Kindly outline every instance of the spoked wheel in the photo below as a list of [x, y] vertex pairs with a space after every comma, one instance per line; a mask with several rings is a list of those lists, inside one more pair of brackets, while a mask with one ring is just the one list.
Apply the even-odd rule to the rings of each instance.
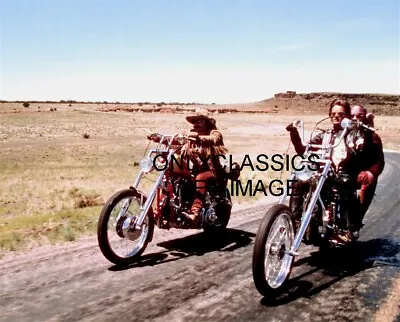
[[253, 277], [255, 285], [260, 294], [267, 297], [277, 295], [278, 291], [282, 289], [291, 272], [293, 264], [293, 256], [287, 253], [292, 246], [295, 234], [294, 227], [293, 214], [287, 206], [279, 204], [271, 207], [267, 212], [260, 226], [256, 236], [253, 254]]
[[99, 246], [104, 256], [112, 263], [122, 265], [131, 263], [139, 258], [146, 248], [149, 241], [151, 241], [154, 229], [154, 223], [152, 219], [152, 214], [151, 209], [146, 216], [142, 226], [138, 228], [134, 228], [134, 223], [138, 218], [146, 200], [146, 197], [137, 191], [132, 189], [127, 189], [115, 193], [104, 206], [100, 215], [98, 223], [98, 240]]

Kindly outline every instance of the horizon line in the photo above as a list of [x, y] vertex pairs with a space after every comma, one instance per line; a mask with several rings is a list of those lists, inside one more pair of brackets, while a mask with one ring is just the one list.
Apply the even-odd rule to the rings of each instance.
[[191, 101], [193, 102], [171, 101], [168, 102], [164, 101], [128, 101], [120, 102], [122, 101], [102, 100], [78, 100], [72, 99], [48, 100], [44, 99], [40, 100], [12, 100], [0, 99], [0, 103], [25, 103], [23, 102], [32, 103], [65, 103], [94, 104], [140, 104], [147, 105], [151, 104], [172, 105], [215, 105], [238, 104], [249, 104], [253, 103], [262, 102], [266, 100], [273, 99], [277, 97], [277, 95], [298, 95], [300, 96], [314, 94], [347, 95], [351, 96], [352, 95], [359, 96], [363, 95], [374, 96], [378, 95], [389, 96], [398, 96], [400, 99], [400, 94], [388, 93], [378, 93], [356, 92], [328, 92], [324, 91], [312, 92], [298, 92], [289, 90], [285, 92], [280, 92], [276, 93], [271, 97], [256, 101], [243, 102], [235, 103], [219, 103], [213, 102], [209, 103], [199, 102]]

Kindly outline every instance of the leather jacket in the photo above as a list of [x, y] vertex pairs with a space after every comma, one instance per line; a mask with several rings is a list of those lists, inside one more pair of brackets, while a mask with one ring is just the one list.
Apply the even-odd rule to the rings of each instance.
[[[210, 170], [214, 176], [219, 176], [222, 171], [222, 167], [218, 155], [225, 155], [227, 151], [224, 145], [222, 133], [217, 130], [213, 130], [207, 135], [199, 135], [197, 142], [190, 142], [186, 148], [186, 152], [190, 157], [195, 166], [193, 171], [198, 173]], [[208, 160], [205, 163], [204, 160]]]
[[370, 171], [375, 178], [376, 179], [382, 172], [384, 168], [385, 164], [384, 154], [383, 151], [383, 147], [381, 139], [377, 133], [368, 130], [360, 129], [364, 134], [365, 142], [361, 153], [360, 162], [360, 171]]

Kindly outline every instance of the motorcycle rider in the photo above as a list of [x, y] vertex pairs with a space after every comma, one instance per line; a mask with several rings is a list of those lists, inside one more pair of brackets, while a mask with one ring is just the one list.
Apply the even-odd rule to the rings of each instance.
[[[338, 146], [334, 148], [332, 155], [332, 160], [337, 173], [336, 185], [343, 201], [346, 206], [347, 231], [342, 235], [336, 236], [337, 241], [345, 243], [357, 237], [358, 230], [357, 221], [358, 202], [356, 196], [356, 182], [358, 171], [357, 164], [363, 142], [362, 133], [352, 130], [346, 136]], [[321, 145], [327, 138], [331, 144], [336, 144], [343, 130], [341, 126], [341, 121], [345, 118], [351, 118], [351, 113], [350, 104], [346, 101], [337, 99], [330, 103], [329, 114], [333, 127], [332, 129], [317, 135], [310, 140], [310, 144]], [[290, 200], [290, 207], [297, 221], [300, 221], [303, 210], [303, 204], [304, 196], [307, 192], [309, 188], [308, 184], [297, 181], [292, 187], [292, 196]], [[302, 155], [305, 151], [305, 147], [302, 142], [296, 127], [291, 124], [285, 128], [290, 132], [291, 140], [297, 153]]]
[[[360, 208], [359, 217], [359, 227], [361, 227], [363, 219], [373, 199], [377, 184], [378, 177], [383, 171], [385, 163], [382, 142], [380, 137], [376, 132], [360, 127], [360, 131], [362, 131], [364, 136], [364, 145], [362, 150], [362, 154], [359, 165], [360, 167], [357, 179], [358, 188], [360, 188], [359, 193]], [[354, 105], [351, 109], [351, 114], [354, 121], [361, 122], [368, 126], [373, 126], [373, 114], [369, 113], [367, 115], [367, 110], [361, 105]]]
[[196, 188], [196, 195], [189, 213], [183, 213], [191, 225], [196, 227], [200, 218], [199, 213], [201, 209], [206, 191], [206, 182], [211, 179], [216, 178], [220, 178], [223, 170], [222, 166], [217, 156], [226, 154], [227, 150], [224, 145], [222, 133], [216, 129], [216, 119], [208, 117], [207, 110], [197, 110], [195, 115], [187, 116], [186, 120], [193, 125], [188, 135], [197, 141], [189, 141], [186, 151], [194, 165], [193, 170], [195, 174]]
[[[187, 116], [186, 119], [192, 126], [188, 135], [193, 140], [189, 140], [184, 146], [179, 149], [177, 158], [183, 161], [183, 169], [172, 168], [174, 172], [180, 175], [190, 175], [190, 172], [195, 175], [196, 189], [196, 195], [189, 212], [182, 212], [191, 227], [196, 228], [200, 219], [200, 211], [202, 207], [204, 198], [207, 191], [206, 182], [211, 179], [217, 179], [221, 178], [222, 171], [224, 171], [218, 156], [224, 155], [228, 152], [224, 145], [222, 133], [216, 129], [216, 119], [208, 117], [208, 111], [204, 109], [197, 109], [194, 115]], [[148, 139], [156, 141], [161, 139], [153, 135], [149, 135]], [[188, 159], [191, 164], [187, 164]]]

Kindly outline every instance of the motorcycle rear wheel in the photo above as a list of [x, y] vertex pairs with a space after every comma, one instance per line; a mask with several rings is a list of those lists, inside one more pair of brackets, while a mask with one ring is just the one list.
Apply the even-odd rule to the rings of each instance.
[[257, 233], [253, 253], [253, 259], [252, 266], [254, 283], [259, 293], [266, 297], [275, 297], [281, 291], [288, 279], [292, 269], [294, 257], [286, 252], [293, 246], [295, 232], [293, 215], [290, 209], [286, 205], [278, 204], [271, 207], [267, 212], [262, 221]]
[[[141, 209], [146, 201], [146, 197], [135, 189], [126, 189], [117, 192], [110, 198], [104, 206], [99, 217], [97, 233], [98, 235], [98, 243], [101, 251], [106, 258], [111, 262], [118, 265], [127, 265], [137, 260], [147, 247], [148, 243], [152, 238], [154, 230], [154, 225], [151, 208], [148, 212], [142, 225], [139, 230], [132, 230], [128, 228], [129, 224], [138, 218]], [[128, 208], [125, 210], [124, 206]]]

